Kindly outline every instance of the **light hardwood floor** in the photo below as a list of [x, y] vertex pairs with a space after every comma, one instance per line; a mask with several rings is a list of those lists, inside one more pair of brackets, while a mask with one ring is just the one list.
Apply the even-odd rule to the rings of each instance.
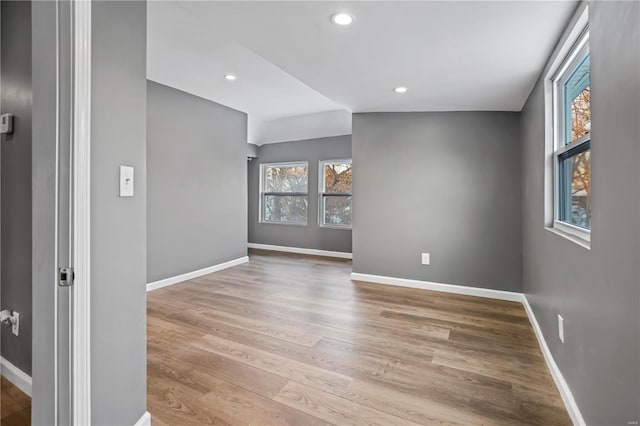
[[0, 425], [5, 426], [27, 426], [31, 424], [31, 398], [10, 382], [3, 377], [0, 380]]
[[389, 425], [442, 424], [567, 425], [571, 423], [547, 368], [522, 305], [517, 303], [350, 281], [351, 261], [259, 251], [253, 250], [250, 263], [148, 293], [148, 404], [154, 426], [207, 424], [272, 425]]

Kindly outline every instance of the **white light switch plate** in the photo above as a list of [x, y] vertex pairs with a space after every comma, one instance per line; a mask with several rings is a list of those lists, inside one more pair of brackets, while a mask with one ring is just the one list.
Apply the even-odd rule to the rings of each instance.
[[129, 166], [120, 166], [120, 197], [132, 197], [134, 194], [134, 168]]
[[422, 253], [422, 264], [425, 265], [430, 265], [430, 253]]

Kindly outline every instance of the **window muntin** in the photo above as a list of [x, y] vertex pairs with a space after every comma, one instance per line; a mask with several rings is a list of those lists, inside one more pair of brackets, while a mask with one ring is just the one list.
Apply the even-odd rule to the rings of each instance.
[[319, 172], [319, 221], [321, 226], [350, 228], [352, 225], [352, 162], [349, 158], [344, 160], [328, 160], [320, 162]]
[[260, 188], [261, 196], [261, 222], [270, 223], [290, 224], [307, 225], [308, 193], [308, 162], [295, 162], [293, 163], [261, 164], [261, 184]]
[[553, 104], [557, 131], [554, 143], [555, 197], [554, 216], [555, 214], [554, 227], [578, 236], [590, 241], [591, 218], [591, 128], [590, 75], [590, 60], [588, 44], [588, 35], [586, 31], [577, 44], [578, 48], [569, 55], [557, 77], [553, 80], [555, 100]]

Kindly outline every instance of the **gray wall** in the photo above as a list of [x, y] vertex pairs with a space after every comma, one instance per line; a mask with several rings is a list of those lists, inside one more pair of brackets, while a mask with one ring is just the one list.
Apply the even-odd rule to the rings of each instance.
[[[351, 253], [352, 249], [352, 243], [351, 230], [320, 227], [318, 221], [318, 169], [320, 160], [341, 159], [351, 158], [351, 135], [262, 145], [258, 151], [258, 158], [253, 160], [249, 164], [249, 242], [254, 243], [345, 252]], [[259, 223], [259, 186], [260, 164], [267, 163], [297, 161], [309, 161], [308, 189], [309, 193], [308, 208], [307, 226], [271, 224]], [[355, 200], [359, 195], [354, 195]]]
[[257, 158], [259, 149], [259, 146], [254, 144], [248, 143], [247, 146], [247, 157], [250, 158]]
[[[353, 272], [511, 291], [521, 291], [522, 286], [519, 114], [504, 112], [445, 112], [441, 113], [375, 113], [353, 114], [354, 191]], [[431, 253], [431, 266], [421, 265], [421, 252]]]
[[148, 253], [148, 282], [171, 277], [246, 256], [247, 227], [245, 218], [247, 214], [247, 148], [246, 144], [247, 114], [151, 81], [148, 83], [147, 154], [148, 178], [147, 231]]
[[54, 355], [55, 341], [55, 330], [54, 299], [57, 288], [55, 280], [56, 263], [55, 258], [55, 212], [56, 138], [51, 137], [51, 129], [56, 128], [56, 4], [52, 2], [32, 2], [32, 25], [33, 127], [33, 175], [32, 182], [33, 196], [32, 205], [33, 227], [32, 243], [33, 257], [32, 265], [33, 283], [33, 351], [32, 418], [32, 425], [50, 425], [54, 423], [55, 361]]
[[[590, 251], [544, 229], [544, 102], [542, 82], [538, 82], [526, 104], [522, 114], [523, 168], [523, 192], [524, 289], [552, 353], [573, 393], [588, 425], [625, 425], [640, 418], [640, 310], [640, 247], [639, 146], [640, 132], [640, 2], [592, 2], [590, 8], [590, 35], [592, 106], [592, 242]], [[557, 314], [564, 316], [565, 344], [561, 343], [557, 335]]]
[[[124, 2], [93, 1], [92, 6], [92, 51], [91, 244], [91, 319], [92, 425], [130, 425], [135, 423], [146, 410], [146, 146], [146, 3], [138, 1]], [[129, 165], [135, 168], [134, 197], [121, 199], [118, 195], [119, 165]]]
[[1, 327], [1, 342], [2, 356], [26, 373], [31, 375], [32, 335], [32, 286], [31, 282], [32, 240], [32, 189], [31, 184], [32, 124], [31, 35], [31, 2], [3, 1], [1, 5], [1, 81], [1, 113], [14, 113], [14, 134], [2, 136], [0, 141], [1, 197], [0, 203], [1, 209], [1, 261], [1, 304], [0, 309], [11, 309], [20, 313], [20, 325], [19, 336], [14, 336], [9, 327]]

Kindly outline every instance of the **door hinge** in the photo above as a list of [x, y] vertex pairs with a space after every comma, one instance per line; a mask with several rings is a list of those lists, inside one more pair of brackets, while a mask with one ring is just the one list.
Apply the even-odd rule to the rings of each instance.
[[67, 287], [73, 285], [74, 277], [74, 272], [72, 268], [66, 267], [62, 267], [60, 268], [59, 269], [59, 286]]

